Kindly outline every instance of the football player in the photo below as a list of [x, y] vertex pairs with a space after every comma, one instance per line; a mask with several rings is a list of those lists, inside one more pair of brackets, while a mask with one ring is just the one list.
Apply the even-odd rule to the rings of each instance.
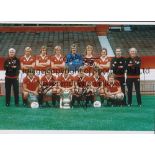
[[[52, 72], [50, 68], [46, 70], [45, 75], [41, 78], [40, 82], [39, 93], [39, 97], [40, 105], [43, 106], [43, 102], [45, 101], [46, 102], [46, 106], [49, 107], [50, 107], [50, 104], [48, 102], [52, 97], [52, 90], [54, 85], [55, 87], [56, 83], [56, 76], [55, 78], [52, 74]], [[51, 103], [55, 102], [52, 100], [53, 102]]]
[[72, 99], [72, 106], [74, 106], [74, 104], [77, 100], [79, 106], [80, 104], [81, 106], [81, 101], [85, 102], [84, 101], [84, 99], [83, 92], [86, 86], [86, 84], [89, 79], [89, 77], [85, 75], [84, 70], [84, 68], [82, 67], [80, 67], [79, 70], [78, 76], [77, 74], [74, 78], [74, 89]]
[[30, 93], [37, 98], [38, 97], [39, 83], [39, 77], [35, 75], [34, 69], [32, 68], [30, 68], [27, 73], [27, 75], [23, 80], [23, 90], [22, 94], [23, 98], [23, 102], [24, 106], [31, 106], [29, 105], [28, 104], [28, 98], [30, 94]]
[[63, 56], [62, 55], [62, 51], [61, 46], [55, 46], [54, 50], [55, 54], [54, 56], [51, 56], [51, 67], [53, 71], [51, 72], [56, 73], [62, 73], [65, 66], [65, 60]]
[[50, 68], [50, 56], [47, 55], [47, 47], [46, 46], [42, 46], [40, 51], [40, 55], [37, 55], [36, 58], [36, 69], [40, 71], [44, 71], [48, 68]]
[[84, 67], [85, 73], [89, 73], [90, 76], [90, 74], [93, 75], [91, 74], [93, 71], [94, 64], [95, 60], [95, 57], [93, 55], [93, 46], [89, 45], [86, 47], [85, 53], [87, 54], [84, 56]]
[[[74, 85], [73, 79], [74, 80], [73, 76], [69, 74], [69, 69], [67, 68], [65, 68], [63, 74], [59, 76], [58, 76], [57, 80], [60, 91], [61, 89], [60, 96], [64, 96], [63, 95], [67, 90], [68, 94], [68, 98], [70, 96], [71, 99], [72, 97], [71, 96], [73, 91]], [[71, 106], [71, 101], [70, 104]]]
[[60, 84], [60, 88], [62, 91], [67, 90], [68, 90], [72, 91], [74, 87], [73, 86], [73, 80], [74, 80], [73, 76], [69, 74], [69, 69], [67, 68], [65, 68], [63, 74], [58, 77], [57, 80]]
[[74, 44], [72, 44], [71, 47], [71, 52], [67, 54], [66, 59], [66, 64], [68, 67], [70, 71], [74, 71], [74, 72], [78, 70], [81, 65], [82, 67], [83, 63], [83, 59], [81, 55], [77, 53], [78, 49], [76, 45]]
[[25, 50], [24, 56], [23, 56], [20, 58], [21, 68], [23, 72], [26, 72], [28, 69], [36, 67], [35, 66], [35, 58], [36, 57], [32, 56], [32, 49], [30, 47], [26, 47]]
[[108, 104], [108, 106], [110, 101], [113, 107], [113, 105], [120, 105], [122, 100], [123, 100], [124, 96], [124, 95], [121, 90], [120, 82], [117, 80], [116, 81], [113, 73], [109, 73], [107, 82], [105, 84], [105, 97], [107, 98]]
[[100, 70], [96, 69], [94, 69], [93, 74], [93, 76], [91, 78], [92, 83], [92, 87], [94, 91], [93, 91], [95, 94], [95, 99], [93, 100], [96, 100], [96, 98], [99, 94], [101, 102], [102, 106], [104, 103], [104, 94], [105, 96], [104, 91], [104, 86], [106, 81], [104, 77], [103, 75], [102, 77]]
[[101, 52], [101, 57], [100, 55], [99, 59], [96, 60], [95, 65], [97, 67], [105, 74], [105, 73], [109, 72], [110, 65], [110, 61], [111, 61], [109, 57], [107, 55], [107, 49], [105, 48], [103, 48]]

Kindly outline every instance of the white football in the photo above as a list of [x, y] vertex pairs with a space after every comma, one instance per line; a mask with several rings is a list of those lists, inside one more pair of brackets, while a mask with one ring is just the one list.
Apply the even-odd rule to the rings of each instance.
[[101, 102], [99, 101], [95, 101], [93, 105], [94, 105], [95, 109], [97, 107], [101, 107]]
[[31, 108], [35, 109], [38, 108], [39, 108], [39, 106], [38, 102], [32, 102], [31, 104]]

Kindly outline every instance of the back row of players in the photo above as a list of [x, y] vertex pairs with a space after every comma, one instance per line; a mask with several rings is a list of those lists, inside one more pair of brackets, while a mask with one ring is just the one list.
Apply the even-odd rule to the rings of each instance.
[[[86, 47], [85, 56], [78, 54], [76, 45], [74, 43], [71, 47], [71, 52], [67, 54], [65, 58], [64, 57], [60, 46], [56, 46], [54, 49], [55, 54], [52, 56], [47, 55], [47, 49], [45, 46], [41, 47], [40, 54], [36, 56], [32, 56], [32, 50], [29, 46], [25, 48], [25, 54], [20, 59], [20, 65], [23, 72], [26, 72], [26, 76], [23, 80], [23, 100], [24, 104], [27, 104], [27, 100], [30, 93], [31, 93], [37, 96], [39, 95], [39, 102], [42, 106], [43, 101], [47, 101], [45, 96], [52, 96], [52, 104], [55, 105], [57, 100], [59, 104], [61, 94], [67, 89], [72, 95], [72, 100], [71, 105], [72, 107], [77, 99], [79, 105], [81, 101], [85, 100], [86, 106], [90, 100], [92, 104], [96, 100], [97, 94], [100, 98], [103, 105], [105, 98], [113, 104], [118, 104], [127, 105], [131, 106], [132, 102], [132, 88], [134, 83], [137, 96], [137, 101], [139, 106], [141, 106], [140, 83], [140, 70], [141, 60], [137, 55], [137, 51], [134, 47], [129, 49], [129, 57], [127, 58], [122, 57], [120, 48], [117, 48], [115, 52], [115, 57], [111, 59], [107, 55], [107, 51], [104, 47], [100, 53], [100, 57], [96, 57], [92, 54], [94, 54], [93, 47], [89, 45]], [[35, 74], [34, 70], [42, 71], [46, 74], [39, 78]], [[128, 103], [126, 103], [125, 88], [125, 82], [127, 83], [128, 93]], [[77, 74], [70, 75], [70, 71], [77, 73]], [[104, 77], [108, 73], [107, 79]], [[12, 51], [15, 49], [9, 49]], [[84, 92], [86, 93], [84, 96]]]

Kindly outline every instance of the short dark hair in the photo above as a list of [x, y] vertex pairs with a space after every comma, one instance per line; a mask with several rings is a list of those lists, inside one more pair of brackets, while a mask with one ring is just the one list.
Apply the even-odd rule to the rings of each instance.
[[103, 50], [106, 51], [106, 55], [107, 53], [107, 49], [106, 48], [102, 48], [102, 52]]

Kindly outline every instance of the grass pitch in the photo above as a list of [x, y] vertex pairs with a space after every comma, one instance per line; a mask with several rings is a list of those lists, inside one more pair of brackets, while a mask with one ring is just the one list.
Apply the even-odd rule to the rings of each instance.
[[0, 129], [3, 130], [101, 130], [103, 131], [108, 130], [113, 131], [111, 130], [118, 131], [118, 130], [125, 131], [153, 131], [155, 128], [155, 96], [142, 96], [143, 105], [140, 109], [137, 105], [135, 96], [133, 99], [133, 107], [106, 107], [96, 108], [90, 107], [86, 109], [80, 108], [75, 108], [66, 110], [64, 109], [52, 108], [36, 109], [32, 109], [23, 107], [22, 102], [20, 97], [20, 107], [15, 107], [12, 99], [11, 107], [5, 107], [5, 97], [0, 97]]

